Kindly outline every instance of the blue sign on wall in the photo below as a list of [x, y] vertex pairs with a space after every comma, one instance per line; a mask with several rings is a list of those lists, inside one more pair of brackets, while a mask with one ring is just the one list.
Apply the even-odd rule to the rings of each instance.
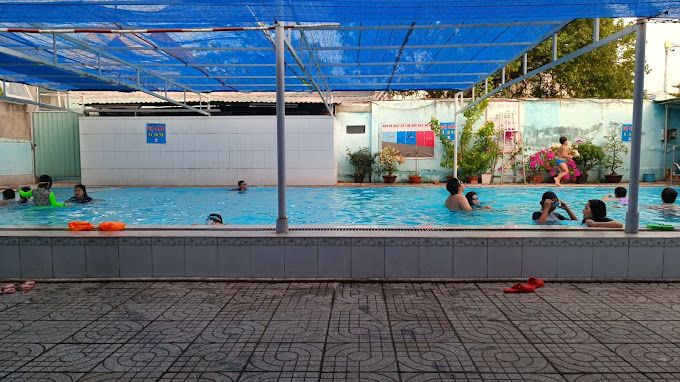
[[631, 140], [632, 134], [632, 124], [622, 124], [622, 141], [627, 142], [629, 142]]
[[166, 144], [166, 125], [163, 123], [146, 123], [146, 131], [147, 143], [156, 144]]

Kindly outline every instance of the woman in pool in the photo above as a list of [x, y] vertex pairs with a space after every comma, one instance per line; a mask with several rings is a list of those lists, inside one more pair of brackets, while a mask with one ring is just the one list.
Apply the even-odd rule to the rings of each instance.
[[483, 209], [488, 210], [493, 209], [489, 206], [482, 206], [479, 199], [478, 195], [473, 191], [471, 191], [467, 193], [466, 192], [465, 197], [472, 208], [474, 210], [479, 209]]
[[560, 137], [559, 141], [561, 145], [557, 151], [556, 156], [556, 161], [559, 172], [557, 176], [554, 179], [556, 186], [562, 187], [560, 181], [563, 176], [567, 175], [569, 171], [568, 169], [567, 162], [573, 158], [573, 154], [568, 144], [568, 138], [564, 137]]
[[586, 204], [583, 211], [583, 218], [582, 223], [587, 225], [588, 227], [605, 228], [613, 228], [618, 229], [623, 228], [623, 224], [606, 217], [606, 204], [602, 200], [594, 199], [590, 199]]
[[54, 192], [51, 191], [52, 183], [52, 178], [48, 175], [40, 175], [37, 187], [24, 192], [25, 188], [23, 188], [18, 192], [22, 198], [32, 198], [35, 206], [42, 206], [63, 207], [65, 204], [57, 202]]
[[74, 187], [74, 196], [67, 200], [65, 203], [82, 203], [80, 204], [91, 202], [93, 199], [87, 195], [86, 187], [81, 184], [79, 184]]

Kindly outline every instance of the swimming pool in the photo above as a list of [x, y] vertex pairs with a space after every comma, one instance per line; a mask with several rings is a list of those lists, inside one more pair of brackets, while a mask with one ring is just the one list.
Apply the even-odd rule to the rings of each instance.
[[[452, 225], [475, 226], [487, 225], [500, 226], [532, 226], [531, 213], [539, 209], [538, 203], [543, 192], [553, 189], [562, 200], [568, 202], [579, 219], [585, 202], [589, 199], [600, 198], [613, 191], [613, 187], [567, 187], [560, 189], [549, 187], [468, 187], [465, 191], [477, 191], [483, 204], [491, 205], [495, 210], [468, 213], [447, 211], [443, 205], [448, 193], [443, 186], [410, 187], [406, 186], [360, 188], [356, 187], [292, 188], [287, 189], [289, 224], [294, 225], [378, 226], [448, 226]], [[243, 194], [222, 188], [93, 188], [87, 192], [96, 200], [91, 204], [57, 208], [36, 207], [28, 205], [0, 208], [0, 225], [7, 226], [45, 225], [64, 226], [70, 221], [85, 220], [97, 223], [103, 221], [119, 220], [131, 225], [175, 225], [204, 224], [208, 213], [220, 213], [226, 223], [234, 225], [274, 225], [277, 211], [277, 189], [273, 187], [253, 187]], [[640, 194], [641, 226], [654, 222], [680, 223], [680, 215], [651, 210], [645, 206], [659, 204], [662, 187], [641, 187]], [[615, 203], [608, 202], [609, 216], [624, 222], [626, 208], [614, 207]], [[72, 188], [54, 188], [55, 194], [60, 201], [72, 196]], [[580, 225], [579, 221], [565, 223], [569, 225]]]

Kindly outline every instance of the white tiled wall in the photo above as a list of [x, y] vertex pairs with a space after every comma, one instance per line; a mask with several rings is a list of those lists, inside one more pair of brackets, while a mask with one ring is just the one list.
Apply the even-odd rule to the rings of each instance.
[[[242, 178], [252, 185], [273, 185], [277, 183], [276, 138], [276, 121], [274, 116], [261, 116], [225, 117], [84, 117], [80, 119], [81, 174], [83, 183], [89, 185], [232, 185]], [[287, 180], [288, 185], [331, 185], [337, 183], [336, 170], [337, 165], [334, 158], [333, 123], [332, 117], [316, 116], [295, 116], [286, 118]], [[146, 123], [166, 123], [167, 144], [146, 144]]]

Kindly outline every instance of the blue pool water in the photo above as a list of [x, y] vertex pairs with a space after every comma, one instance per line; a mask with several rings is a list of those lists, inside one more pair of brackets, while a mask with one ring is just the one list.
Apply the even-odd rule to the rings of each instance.
[[[569, 203], [579, 219], [585, 202], [589, 199], [600, 198], [613, 191], [613, 188], [566, 188], [562, 189], [522, 187], [469, 187], [466, 191], [477, 191], [483, 204], [491, 205], [495, 210], [469, 213], [448, 211], [442, 206], [448, 194], [443, 186], [438, 187], [312, 188], [288, 188], [288, 219], [291, 225], [368, 225], [391, 226], [494, 225], [533, 225], [531, 213], [539, 209], [540, 195], [547, 190], [555, 190], [561, 199]], [[222, 188], [105, 188], [88, 190], [95, 202], [85, 205], [75, 205], [65, 208], [52, 208], [28, 206], [0, 207], [0, 225], [38, 225], [65, 226], [69, 221], [84, 220], [96, 223], [111, 220], [123, 221], [130, 225], [141, 224], [166, 225], [203, 224], [208, 213], [220, 213], [227, 224], [242, 225], [273, 225], [276, 219], [277, 205], [277, 191], [275, 187], [255, 187], [242, 194]], [[680, 224], [680, 216], [649, 209], [645, 206], [659, 204], [662, 187], [642, 187], [641, 192], [641, 224], [659, 222]], [[615, 208], [613, 202], [608, 202], [609, 216], [621, 221], [625, 220], [625, 208]], [[72, 196], [72, 188], [54, 188], [59, 201]], [[569, 222], [577, 226], [581, 222]]]

